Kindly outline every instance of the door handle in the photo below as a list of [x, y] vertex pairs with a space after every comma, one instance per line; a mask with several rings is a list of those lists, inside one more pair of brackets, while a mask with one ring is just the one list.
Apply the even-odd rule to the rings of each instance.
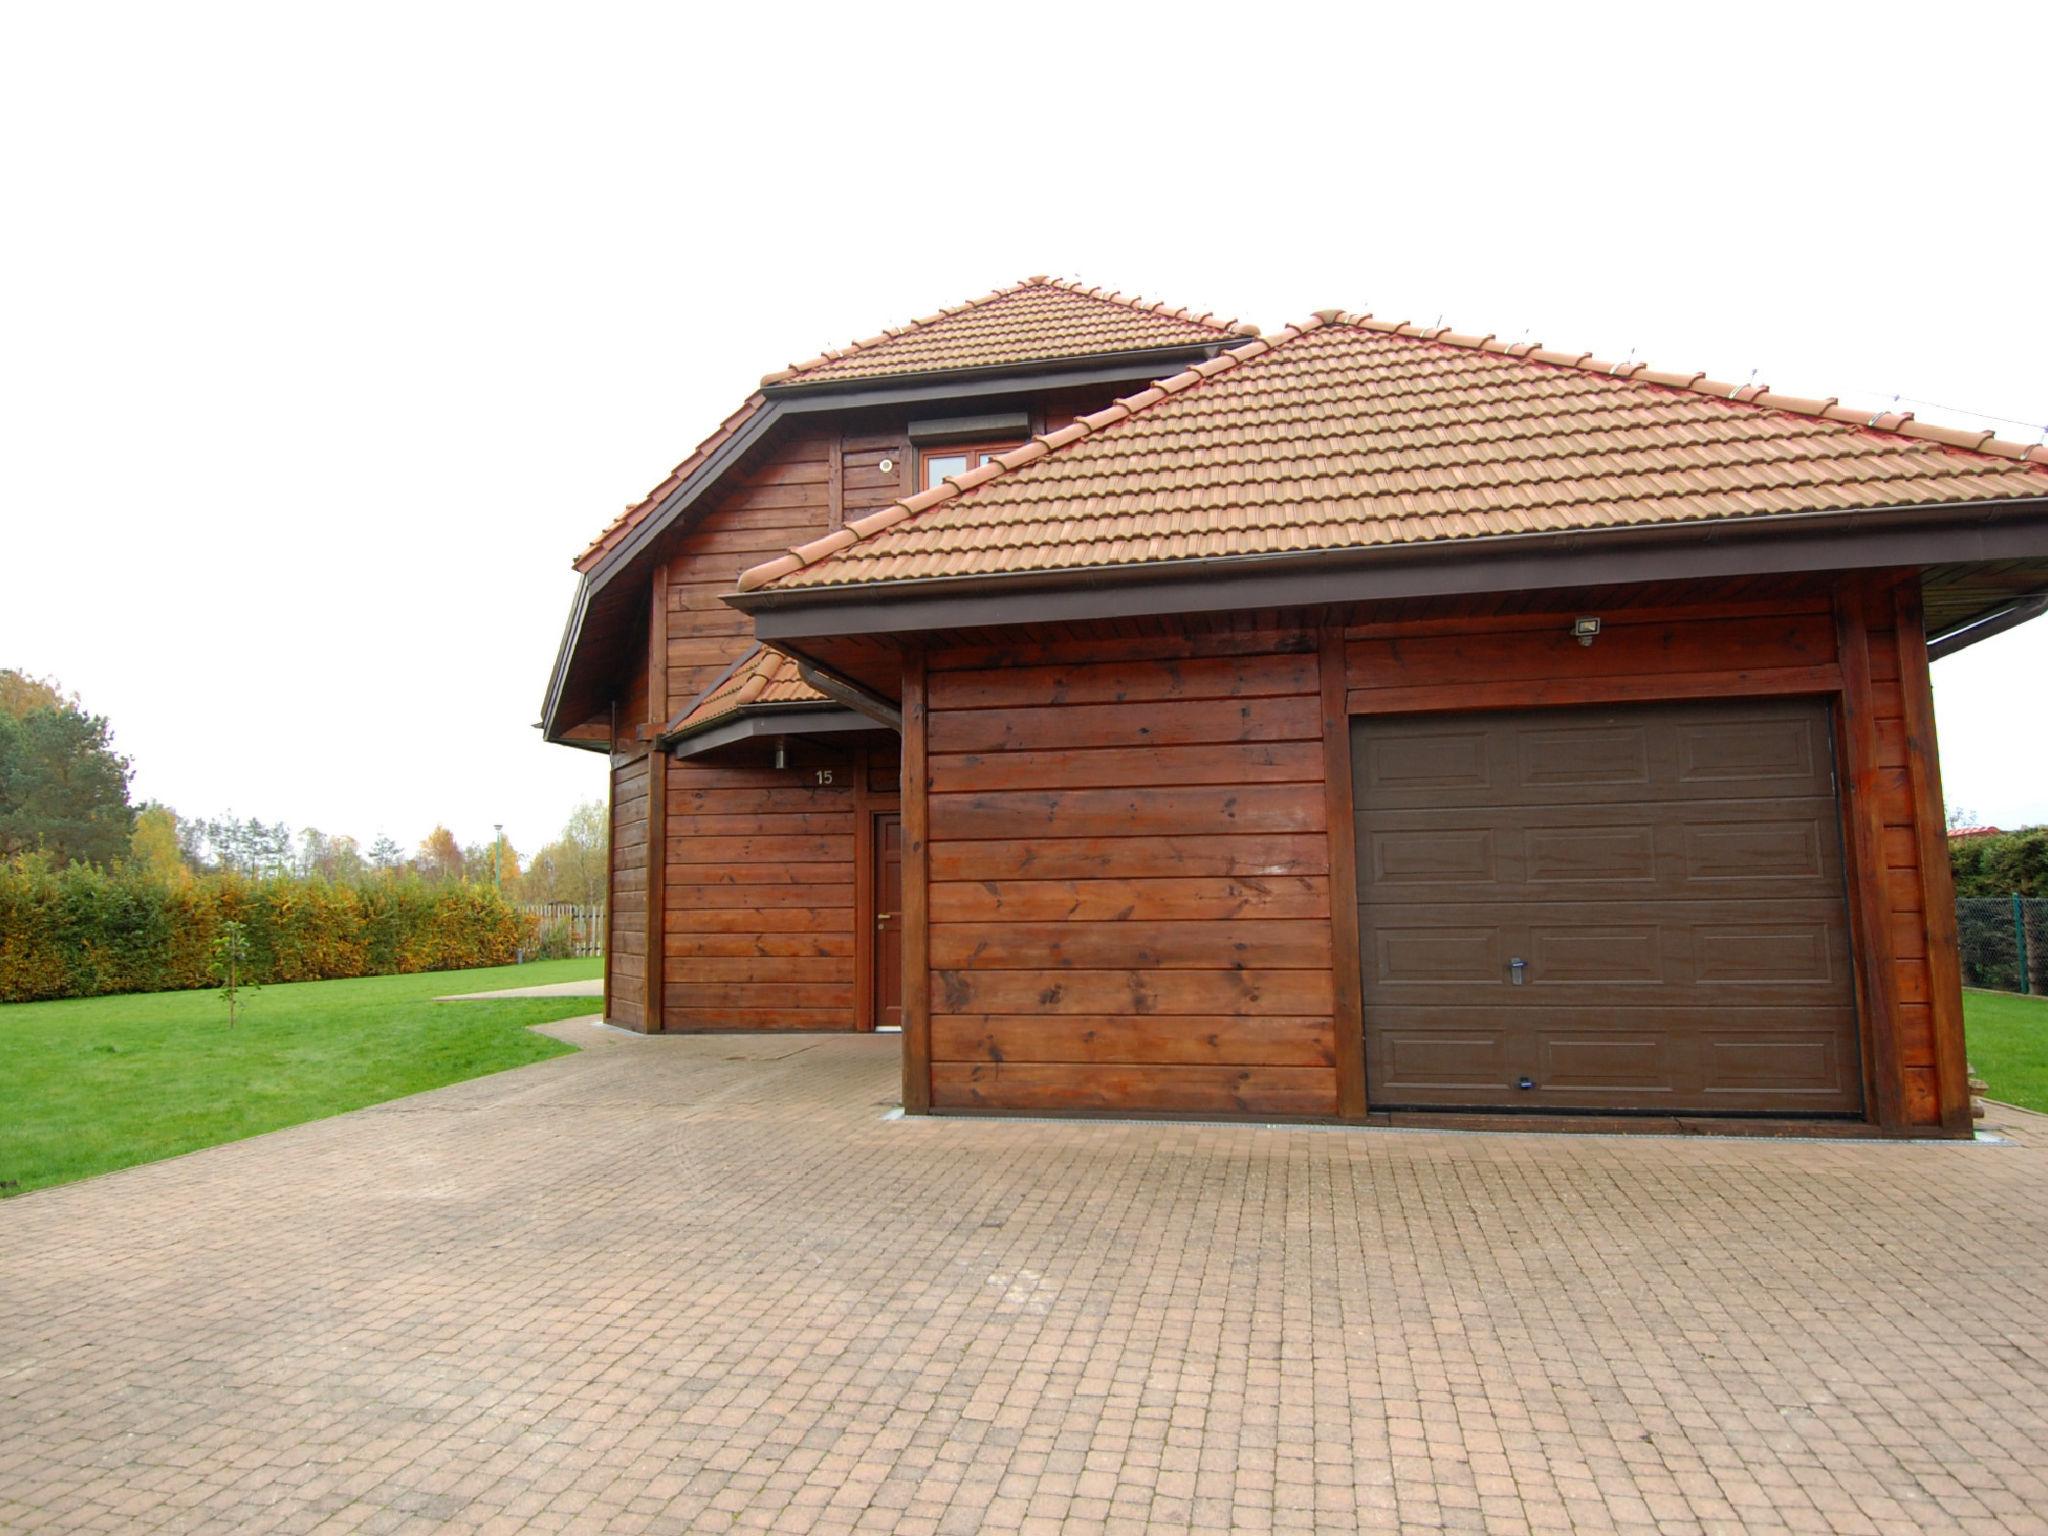
[[1512, 985], [1519, 986], [1524, 985], [1527, 963], [1523, 957], [1513, 957], [1509, 962]]
[[877, 914], [875, 926], [879, 929], [887, 927], [889, 919], [899, 914], [887, 912]]

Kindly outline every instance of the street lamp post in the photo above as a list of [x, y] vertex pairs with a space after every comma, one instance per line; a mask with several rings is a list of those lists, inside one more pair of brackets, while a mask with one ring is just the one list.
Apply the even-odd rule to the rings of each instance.
[[503, 824], [494, 824], [495, 841], [493, 870], [495, 886], [502, 888], [503, 830]]

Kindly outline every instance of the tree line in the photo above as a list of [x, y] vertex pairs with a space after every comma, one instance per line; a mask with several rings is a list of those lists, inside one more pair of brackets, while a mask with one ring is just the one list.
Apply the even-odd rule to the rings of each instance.
[[601, 801], [577, 805], [556, 837], [525, 861], [508, 841], [463, 844], [439, 823], [409, 852], [385, 835], [365, 845], [355, 837], [233, 814], [189, 818], [160, 803], [130, 804], [131, 760], [115, 749], [110, 724], [51, 680], [0, 668], [0, 860], [33, 855], [57, 870], [78, 863], [102, 869], [128, 866], [170, 883], [213, 874], [259, 879], [298, 877], [354, 886], [407, 875], [429, 883], [462, 882], [493, 885], [513, 901], [597, 903], [606, 899], [608, 819]]
[[130, 803], [131, 762], [115, 750], [109, 724], [50, 681], [0, 669], [0, 1003], [200, 987], [220, 982], [220, 955], [231, 948], [238, 982], [260, 984], [494, 965], [573, 953], [575, 938], [567, 921], [542, 922], [518, 910], [521, 900], [595, 903], [605, 897], [607, 817], [596, 801], [577, 808], [556, 838], [522, 868], [517, 852], [502, 841], [465, 847], [440, 824], [409, 854], [385, 837], [364, 848], [356, 838], [249, 817], [181, 818], [167, 805]]

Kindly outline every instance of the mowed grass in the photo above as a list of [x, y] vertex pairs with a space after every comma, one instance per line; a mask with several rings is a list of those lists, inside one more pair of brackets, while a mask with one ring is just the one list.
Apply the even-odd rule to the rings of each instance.
[[1988, 1097], [2048, 1114], [2048, 998], [1965, 989], [1964, 1002], [1968, 1057], [1977, 1075], [1987, 1084]]
[[573, 1047], [531, 1032], [526, 1026], [599, 1011], [596, 998], [562, 998], [434, 1003], [438, 995], [593, 978], [603, 971], [600, 959], [577, 959], [498, 968], [276, 985], [248, 994], [240, 1022], [230, 1030], [225, 1002], [213, 991], [145, 994], [0, 1006], [0, 1198], [151, 1161], [370, 1105], [569, 1052]]

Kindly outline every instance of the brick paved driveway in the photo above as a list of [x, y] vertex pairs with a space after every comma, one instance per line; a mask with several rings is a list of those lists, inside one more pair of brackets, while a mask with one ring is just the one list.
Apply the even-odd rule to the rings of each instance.
[[1639, 1530], [2048, 1530], [2048, 1122], [2006, 1115], [2029, 1146], [1820, 1144], [895, 1120], [892, 1039], [634, 1039], [571, 1024], [591, 1050], [426, 1096], [0, 1205], [0, 1531], [642, 1531]]

